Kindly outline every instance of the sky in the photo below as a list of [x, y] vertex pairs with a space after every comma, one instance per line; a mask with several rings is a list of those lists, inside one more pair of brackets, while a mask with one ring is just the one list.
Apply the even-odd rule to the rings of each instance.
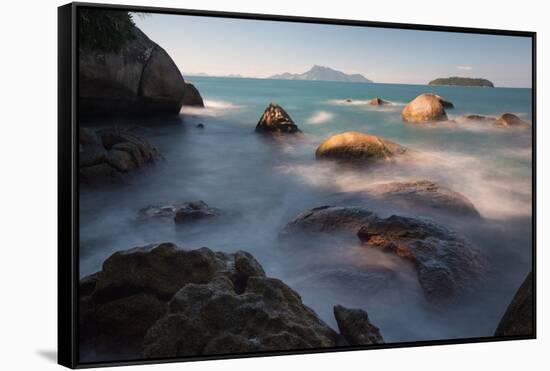
[[531, 87], [531, 38], [521, 37], [362, 27], [219, 18], [197, 16], [149, 14], [145, 16], [134, 16], [135, 24], [154, 41], [166, 50], [184, 75], [203, 73], [214, 75], [224, 75], [237, 74], [248, 77], [265, 77], [284, 72], [303, 73], [315, 65], [326, 66], [349, 74], [358, 72], [374, 82], [385, 83], [426, 84], [434, 78], [456, 76], [487, 78], [499, 87]]

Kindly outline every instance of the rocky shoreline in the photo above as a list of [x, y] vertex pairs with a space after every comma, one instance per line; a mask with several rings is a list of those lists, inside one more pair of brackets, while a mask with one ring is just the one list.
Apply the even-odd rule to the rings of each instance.
[[80, 303], [79, 307], [80, 339], [85, 359], [87, 350], [93, 348], [104, 357], [116, 359], [120, 354], [110, 354], [111, 349], [123, 349], [127, 356], [135, 358], [152, 358], [302, 349], [339, 346], [380, 344], [384, 342], [379, 330], [370, 320], [367, 313], [360, 309], [349, 309], [339, 305], [333, 308], [340, 333], [323, 322], [313, 310], [303, 304], [300, 295], [278, 279], [267, 277], [261, 265], [248, 252], [238, 251], [231, 254], [213, 251], [207, 248], [184, 250], [172, 243], [162, 243], [118, 252], [105, 260], [101, 271], [81, 279], [79, 287]]
[[[371, 346], [384, 343], [383, 332], [371, 322], [365, 308], [347, 308], [337, 303], [330, 303], [338, 328], [331, 328], [304, 302], [299, 294], [283, 281], [266, 275], [263, 267], [250, 253], [236, 249], [233, 253], [214, 251], [208, 248], [184, 249], [168, 242], [118, 251], [104, 261], [101, 270], [79, 280], [79, 331], [83, 358], [120, 359], [121, 355], [130, 359], [213, 355], [344, 346]], [[281, 243], [298, 250], [303, 238], [342, 234], [354, 239], [364, 252], [379, 251], [399, 258], [412, 265], [423, 294], [431, 306], [446, 309], [462, 296], [466, 288], [483, 279], [488, 263], [485, 256], [441, 215], [448, 215], [451, 221], [483, 220], [483, 215], [467, 197], [449, 187], [423, 178], [386, 182], [366, 189], [353, 205], [319, 204], [300, 213], [282, 227], [279, 236]], [[83, 48], [80, 54], [80, 112], [83, 119], [90, 116], [179, 115], [182, 105], [204, 107], [203, 97], [194, 85], [184, 80], [173, 60], [162, 48], [137, 29], [135, 38], [118, 51], [100, 52]], [[97, 129], [79, 127], [79, 178], [82, 185], [93, 190], [125, 183], [134, 176], [143, 176], [146, 169], [162, 160], [161, 152], [144, 136], [129, 129], [116, 127]], [[357, 131], [346, 131], [333, 134], [319, 143], [310, 160], [348, 165], [358, 173], [377, 167], [389, 166], [406, 158], [415, 150], [379, 136]], [[424, 93], [411, 100], [401, 111], [402, 122], [411, 124], [472, 123], [490, 124], [504, 129], [529, 128], [530, 124], [508, 112], [496, 117], [471, 114], [450, 120], [446, 111], [456, 106], [438, 94]], [[200, 200], [186, 201], [143, 205], [136, 216], [140, 222], [167, 221], [179, 228], [216, 219], [228, 212]], [[530, 274], [507, 309], [496, 331], [495, 336], [525, 335], [532, 332], [532, 279]], [[308, 137], [282, 106], [272, 102], [265, 109], [255, 127], [255, 133], [300, 141]], [[364, 206], [361, 197], [414, 210], [421, 216], [415, 217], [400, 214], [382, 215]], [[372, 106], [392, 106], [392, 102], [376, 97], [367, 102]], [[202, 122], [195, 126], [208, 132]]]

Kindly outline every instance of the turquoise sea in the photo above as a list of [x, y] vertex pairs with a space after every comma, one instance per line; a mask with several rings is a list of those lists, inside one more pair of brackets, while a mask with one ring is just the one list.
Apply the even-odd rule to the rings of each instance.
[[[425, 92], [437, 93], [454, 103], [455, 108], [446, 110], [450, 119], [466, 114], [499, 115], [508, 111], [531, 123], [531, 89], [440, 87], [417, 85], [373, 84], [202, 77], [188, 77], [205, 99], [205, 109], [184, 107], [180, 116], [174, 119], [145, 118], [121, 121], [116, 124], [136, 126], [162, 153], [164, 161], [136, 177], [126, 186], [98, 192], [82, 191], [80, 200], [81, 276], [97, 271], [102, 261], [115, 251], [156, 242], [171, 241], [189, 249], [204, 246], [223, 251], [248, 250], [259, 260], [269, 275], [283, 279], [330, 325], [335, 326], [331, 308], [337, 304], [365, 309], [388, 342], [491, 336], [511, 297], [531, 267], [532, 136], [530, 130], [504, 129], [481, 123], [444, 123], [423, 125], [402, 123], [400, 113], [406, 103]], [[410, 264], [392, 255], [361, 248], [357, 239], [335, 238], [329, 241], [304, 240], [302, 249], [288, 249], [277, 236], [285, 224], [306, 208], [350, 202], [345, 196], [384, 181], [429, 179], [453, 189], [469, 198], [483, 217], [482, 221], [429, 215], [469, 240], [482, 252], [488, 263], [485, 275], [450, 306], [436, 307], [426, 301]], [[380, 136], [410, 148], [412, 159], [391, 165], [372, 168], [352, 169], [314, 160], [315, 149], [329, 135], [352, 130]], [[148, 205], [199, 199], [226, 212], [220, 220], [182, 228], [169, 223], [136, 224], [136, 212]], [[305, 135], [270, 139], [255, 133], [254, 128], [269, 102], [279, 103], [289, 114]], [[366, 201], [362, 205], [382, 215], [417, 215], [417, 211]], [[376, 96], [392, 102], [389, 107], [367, 106], [366, 101]], [[94, 121], [85, 124], [100, 128], [106, 122]], [[196, 128], [201, 122], [205, 129]]]

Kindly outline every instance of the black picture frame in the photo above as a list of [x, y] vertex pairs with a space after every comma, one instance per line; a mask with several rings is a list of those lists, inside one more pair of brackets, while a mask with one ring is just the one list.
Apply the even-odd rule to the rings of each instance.
[[405, 23], [393, 23], [291, 16], [166, 8], [139, 6], [86, 3], [77, 2], [58, 7], [58, 363], [69, 368], [80, 368], [193, 361], [237, 358], [361, 350], [488, 342], [536, 339], [536, 295], [533, 299], [533, 333], [525, 336], [484, 337], [406, 342], [366, 346], [346, 346], [333, 348], [303, 349], [284, 351], [185, 357], [162, 359], [126, 360], [91, 363], [80, 363], [78, 357], [78, 291], [79, 269], [79, 203], [77, 118], [78, 108], [78, 66], [77, 9], [82, 8], [91, 8], [153, 13], [275, 21], [354, 26], [481, 34], [529, 37], [532, 43], [532, 211], [532, 259], [533, 289], [536, 293], [536, 214], [536, 185], [537, 181], [536, 162], [536, 132], [537, 128], [536, 93], [536, 32], [475, 28], [441, 26]]

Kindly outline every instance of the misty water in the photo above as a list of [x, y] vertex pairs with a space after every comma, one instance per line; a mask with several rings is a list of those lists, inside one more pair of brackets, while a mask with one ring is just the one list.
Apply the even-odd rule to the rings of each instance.
[[[100, 128], [105, 125], [133, 126], [160, 150], [163, 160], [133, 176], [125, 186], [101, 189], [82, 189], [80, 197], [80, 277], [100, 270], [102, 262], [115, 251], [169, 240], [184, 248], [208, 247], [214, 250], [232, 252], [240, 249], [252, 253], [270, 276], [280, 278], [299, 293], [306, 305], [312, 307], [331, 327], [336, 328], [332, 310], [335, 304], [365, 309], [387, 342], [491, 336], [509, 301], [531, 267], [531, 161], [532, 139], [530, 130], [512, 130], [481, 123], [418, 125], [402, 123], [400, 113], [405, 103], [424, 92], [435, 92], [453, 102], [456, 108], [447, 110], [450, 119], [465, 114], [499, 115], [505, 112], [515, 113], [526, 121], [531, 122], [531, 89], [437, 87], [384, 84], [368, 84], [198, 77], [190, 78], [205, 99], [206, 109], [184, 108], [181, 116], [171, 119], [151, 118], [87, 122], [83, 125]], [[487, 271], [450, 305], [436, 306], [425, 299], [413, 266], [399, 257], [362, 246], [353, 234], [310, 236], [291, 246], [279, 238], [280, 230], [301, 211], [321, 205], [349, 205], [362, 206], [383, 216], [393, 215], [427, 216], [454, 230], [480, 250], [487, 263]], [[482, 216], [482, 220], [421, 213], [412, 209], [401, 209], [378, 200], [355, 196], [369, 187], [383, 182], [429, 179], [461, 193], [470, 199]], [[315, 160], [315, 149], [328, 135], [353, 130], [384, 137], [409, 148], [412, 153], [407, 159], [382, 166], [354, 169]], [[200, 200], [224, 212], [221, 217], [187, 225], [177, 225], [170, 221], [138, 221], [137, 214], [142, 207]], [[278, 102], [289, 114], [305, 135], [270, 138], [254, 133], [254, 127], [269, 102]], [[391, 107], [366, 106], [366, 101], [376, 96], [392, 101]], [[197, 123], [204, 123], [205, 129], [196, 128]]]

